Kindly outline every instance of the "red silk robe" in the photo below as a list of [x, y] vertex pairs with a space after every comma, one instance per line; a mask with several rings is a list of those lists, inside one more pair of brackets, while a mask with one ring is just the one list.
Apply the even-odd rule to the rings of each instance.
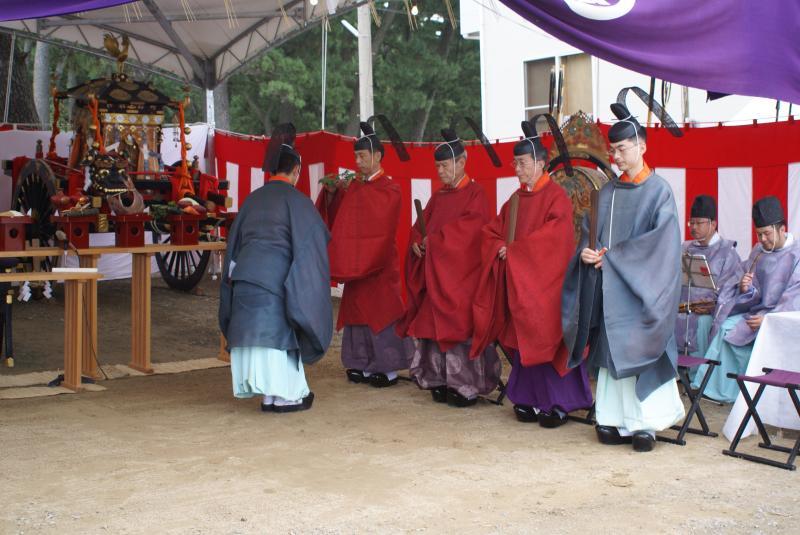
[[[541, 179], [546, 181], [540, 189], [530, 192], [520, 189], [516, 194], [520, 197], [514, 242], [506, 244], [510, 221], [509, 213], [510, 201], [505, 204], [496, 218], [483, 229], [481, 252], [483, 262], [478, 290], [473, 305], [475, 328], [471, 357], [475, 359], [489, 343], [499, 340], [503, 347], [519, 349], [523, 366], [531, 366], [551, 362], [562, 376], [567, 372], [566, 365], [567, 352], [562, 339], [561, 310], [561, 291], [567, 267], [574, 250], [572, 223], [572, 204], [563, 189], [546, 175]], [[505, 261], [498, 258], [498, 250], [507, 244], [507, 255]]]
[[354, 179], [346, 190], [338, 190], [329, 205], [326, 198], [330, 194], [325, 190], [319, 196], [317, 207], [331, 231], [332, 238], [329, 247], [331, 276], [334, 281], [345, 283], [337, 324], [337, 330], [346, 325], [368, 325], [372, 332], [376, 334], [400, 318], [404, 310], [401, 287], [398, 254], [395, 238], [400, 215], [401, 199], [401, 189], [382, 173], [369, 182]]
[[[456, 189], [444, 188], [434, 193], [423, 212], [427, 235], [426, 254], [421, 258], [417, 257], [409, 247], [405, 266], [407, 293], [406, 313], [397, 326], [399, 336], [409, 336], [436, 340], [442, 352], [471, 338], [473, 330], [472, 313], [472, 301], [479, 281], [481, 228], [491, 219], [491, 213], [485, 192], [481, 186], [467, 178], [466, 186]], [[411, 229], [410, 244], [422, 242], [422, 237], [416, 224]]]

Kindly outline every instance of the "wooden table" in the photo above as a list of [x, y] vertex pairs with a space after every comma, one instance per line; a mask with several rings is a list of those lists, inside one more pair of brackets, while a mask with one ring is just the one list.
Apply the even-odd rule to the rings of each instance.
[[[201, 242], [196, 245], [151, 244], [138, 247], [93, 247], [76, 249], [80, 267], [97, 268], [99, 258], [103, 254], [132, 254], [132, 282], [131, 287], [132, 297], [131, 314], [132, 318], [131, 341], [132, 346], [130, 367], [145, 373], [152, 373], [151, 358], [151, 285], [150, 258], [156, 253], [183, 251], [225, 251], [227, 242]], [[84, 375], [94, 378], [99, 377], [95, 356], [98, 352], [97, 289], [97, 278], [88, 279], [88, 286], [85, 293], [86, 297], [88, 322], [88, 334], [81, 339], [82, 368]], [[0, 252], [0, 257], [38, 257], [63, 255], [63, 249], [55, 247], [31, 248], [24, 251]], [[56, 280], [24, 278], [35, 273], [20, 273], [21, 280]], [[76, 250], [68, 250], [68, 254], [75, 255]]]
[[[151, 284], [150, 259], [156, 253], [183, 251], [225, 251], [227, 242], [201, 242], [196, 245], [151, 244], [138, 247], [93, 247], [76, 250], [82, 267], [96, 267], [99, 257], [103, 254], [132, 254], [132, 279], [131, 288], [132, 296], [131, 315], [132, 319], [131, 338], [131, 358], [130, 367], [144, 373], [152, 373], [151, 358]], [[87, 299], [89, 306], [91, 341], [96, 349], [97, 335], [97, 324], [96, 311], [97, 289], [95, 281], [94, 286], [90, 285]]]
[[85, 359], [84, 350], [84, 342], [87, 326], [84, 304], [85, 286], [87, 282], [95, 282], [103, 276], [96, 272], [74, 272], [56, 272], [0, 273], [0, 283], [32, 281], [52, 281], [63, 280], [65, 284], [64, 343], [64, 381], [61, 385], [77, 392], [81, 390], [82, 363]]

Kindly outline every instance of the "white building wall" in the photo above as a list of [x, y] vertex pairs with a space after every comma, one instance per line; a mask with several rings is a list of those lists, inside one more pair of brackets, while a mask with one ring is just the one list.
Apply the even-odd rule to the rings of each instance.
[[[518, 137], [520, 133], [519, 122], [524, 119], [525, 93], [525, 62], [551, 57], [581, 53], [578, 49], [550, 36], [524, 19], [496, 0], [460, 0], [460, 31], [465, 38], [479, 39], [481, 48], [482, 124], [488, 138], [497, 139]], [[745, 122], [753, 119], [775, 120], [775, 100], [732, 95], [713, 102], [706, 102], [706, 90], [689, 88], [689, 122], [714, 124], [718, 122]], [[648, 91], [650, 78], [596, 58], [593, 63], [593, 109], [585, 111], [608, 123], [613, 119], [608, 105], [615, 101], [617, 93], [624, 87], [635, 85]], [[670, 115], [679, 123], [683, 121], [681, 85], [673, 84], [667, 108]], [[631, 94], [628, 101], [634, 114], [641, 118], [646, 117], [646, 107]], [[788, 115], [788, 104], [782, 103], [780, 116], [785, 119]], [[660, 98], [661, 81], [656, 82], [656, 95]]]

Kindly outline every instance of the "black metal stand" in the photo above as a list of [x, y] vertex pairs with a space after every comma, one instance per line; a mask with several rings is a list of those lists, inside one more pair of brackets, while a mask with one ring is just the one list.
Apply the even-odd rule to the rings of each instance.
[[[691, 365], [678, 365], [678, 377], [691, 404], [683, 423], [679, 426], [675, 425], [670, 428], [679, 432], [677, 437], [673, 438], [657, 435], [657, 440], [682, 446], [686, 444], [684, 437], [688, 433], [711, 437], [718, 437], [717, 433], [711, 432], [700, 406], [704, 391], [716, 366], [720, 365], [720, 361], [709, 359], [696, 359], [692, 361]], [[703, 364], [709, 365], [698, 389], [692, 389], [688, 373], [690, 369], [698, 367]], [[701, 427], [700, 429], [690, 427], [695, 415], [696, 415]]]

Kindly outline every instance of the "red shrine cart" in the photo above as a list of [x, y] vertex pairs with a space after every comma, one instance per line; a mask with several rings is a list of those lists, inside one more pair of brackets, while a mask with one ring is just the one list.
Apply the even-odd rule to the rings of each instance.
[[[53, 91], [54, 118], [48, 150], [44, 152], [40, 141], [37, 145], [36, 158], [18, 157], [13, 160], [13, 189], [12, 208], [31, 217], [25, 226], [25, 240], [45, 246], [55, 244], [57, 231], [61, 230], [77, 248], [88, 247], [89, 232], [116, 232], [116, 246], [134, 246], [143, 244], [145, 230], [152, 230], [154, 243], [192, 244], [200, 240], [220, 240], [220, 229], [229, 220], [226, 211], [230, 201], [227, 195], [228, 183], [198, 170], [197, 156], [191, 164], [187, 160], [187, 150], [192, 148], [185, 138], [190, 131], [184, 120], [184, 106], [189, 100], [174, 101], [148, 83], [130, 79], [119, 62], [118, 72], [107, 78], [96, 79], [62, 92]], [[203, 277], [211, 254], [208, 250], [156, 253], [157, 262], [163, 278], [171, 288], [187, 291], [195, 287]], [[169, 166], [161, 162], [160, 150], [166, 108], [175, 110], [179, 124], [181, 159]], [[56, 154], [55, 145], [61, 103], [64, 99], [73, 101], [72, 128], [74, 133], [68, 154], [63, 156]]]

